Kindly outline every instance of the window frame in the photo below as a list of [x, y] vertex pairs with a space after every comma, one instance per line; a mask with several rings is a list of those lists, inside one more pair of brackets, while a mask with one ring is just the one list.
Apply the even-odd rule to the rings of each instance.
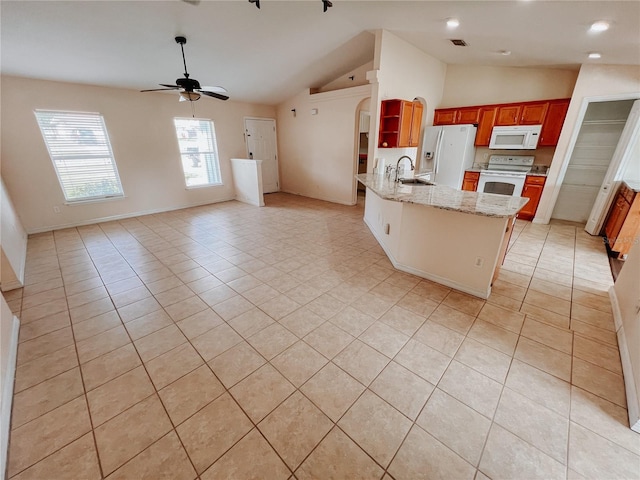
[[[183, 175], [183, 179], [186, 189], [193, 189], [222, 186], [224, 185], [220, 163], [220, 158], [218, 150], [217, 138], [215, 130], [215, 125], [212, 119], [208, 118], [182, 117], [174, 117], [173, 122], [174, 130], [178, 144], [178, 150], [180, 158], [180, 164]], [[185, 169], [185, 161], [184, 157], [189, 155], [188, 151], [184, 153], [181, 143], [181, 138], [177, 128], [180, 121], [205, 122], [209, 125], [209, 131], [211, 135], [209, 139], [212, 149], [211, 151], [203, 152], [198, 151], [198, 155], [212, 155], [212, 160], [211, 171], [207, 164], [207, 179], [214, 178], [214, 181], [209, 181], [208, 183], [189, 185], [187, 177], [188, 173]]]
[[[75, 205], [85, 203], [91, 203], [115, 200], [125, 198], [124, 190], [113, 151], [104, 116], [98, 112], [92, 112], [46, 109], [35, 109], [34, 114], [46, 147], [60, 187], [64, 196], [66, 205]], [[101, 132], [104, 137], [104, 144], [101, 145], [107, 152], [98, 152], [87, 155], [86, 159], [108, 159], [110, 164], [109, 166], [113, 175], [113, 179], [116, 183], [119, 193], [104, 194], [85, 196], [74, 198], [69, 198], [67, 189], [73, 186], [73, 182], [63, 181], [64, 175], [59, 169], [58, 163], [70, 159], [82, 160], [82, 156], [78, 155], [72, 155], [67, 152], [61, 155], [52, 153], [52, 149], [49, 141], [51, 138], [45, 131], [46, 127], [41, 122], [41, 118], [39, 114], [45, 114], [58, 115], [62, 117], [69, 116], [79, 116], [94, 117], [93, 119], [100, 126]], [[111, 179], [111, 176], [101, 178], [105, 179]], [[78, 125], [78, 130], [80, 130], [83, 125]], [[70, 142], [69, 146], [74, 146]]]

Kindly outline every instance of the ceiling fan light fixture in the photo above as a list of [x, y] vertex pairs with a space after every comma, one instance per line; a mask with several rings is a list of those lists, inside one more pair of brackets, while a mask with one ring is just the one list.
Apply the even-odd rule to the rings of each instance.
[[180, 98], [186, 100], [191, 101], [195, 101], [199, 100], [201, 96], [199, 93], [195, 92], [183, 91], [184, 92], [180, 92]]

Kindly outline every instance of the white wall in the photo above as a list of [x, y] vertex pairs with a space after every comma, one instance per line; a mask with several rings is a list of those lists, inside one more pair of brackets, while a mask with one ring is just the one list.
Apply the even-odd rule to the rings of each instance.
[[12, 313], [4, 298], [4, 296], [0, 295], [0, 478], [4, 478], [5, 474], [9, 434], [9, 430], [13, 392], [19, 321]]
[[579, 70], [547, 68], [507, 67], [453, 65], [448, 64], [442, 100], [438, 108], [481, 105], [499, 103], [507, 103], [571, 97]]
[[[640, 406], [637, 401], [640, 397], [640, 316], [637, 311], [640, 306], [640, 256], [640, 247], [637, 242], [631, 248], [624, 265], [613, 287], [614, 305], [619, 306], [619, 318], [621, 325], [617, 325], [621, 356], [623, 364], [630, 418], [635, 415], [635, 421], [631, 419], [632, 424], [638, 421], [637, 417], [640, 412]], [[640, 432], [640, 424], [636, 424], [635, 430]]]
[[3, 291], [19, 288], [24, 284], [24, 274], [27, 246], [27, 235], [20, 220], [17, 215], [13, 204], [2, 179], [0, 177], [0, 245], [1, 249], [0, 280], [0, 286]]
[[553, 209], [563, 181], [565, 171], [571, 155], [570, 147], [577, 136], [582, 120], [583, 103], [586, 98], [598, 98], [604, 100], [608, 97], [612, 100], [633, 97], [640, 98], [640, 66], [614, 65], [600, 65], [586, 64], [581, 66], [564, 124], [547, 178], [544, 191], [539, 204], [534, 223], [548, 223], [551, 217]]
[[427, 125], [432, 125], [434, 110], [441, 103], [447, 65], [432, 57], [391, 33], [380, 29], [376, 34], [376, 53], [374, 59], [374, 71], [370, 73], [369, 77], [373, 84], [371, 108], [371, 133], [369, 146], [368, 171], [372, 173], [375, 159], [380, 160], [384, 158], [386, 162], [394, 164], [403, 153], [394, 149], [378, 148], [379, 113], [382, 100], [395, 98], [409, 100], [420, 98], [425, 101], [425, 105], [422, 129]]
[[[132, 90], [98, 87], [2, 76], [2, 129], [1, 136], [2, 176], [25, 228], [29, 233], [85, 223], [117, 216], [128, 216], [220, 201], [234, 198], [229, 158], [245, 156], [243, 116], [274, 117], [275, 107], [203, 98], [194, 104], [196, 117], [213, 119], [215, 127], [224, 185], [186, 190], [173, 123], [173, 117], [192, 117], [189, 102], [178, 102], [178, 95], [161, 93], [142, 93]], [[34, 115], [34, 109], [47, 109], [100, 112], [104, 117], [126, 198], [103, 202], [69, 206], [64, 204], [64, 198]], [[61, 213], [54, 213], [53, 206], [59, 206]]]
[[[280, 104], [277, 109], [279, 160], [282, 191], [343, 204], [354, 204], [357, 145], [356, 141], [359, 122], [358, 105], [371, 95], [370, 85], [362, 86], [311, 95], [307, 90]], [[312, 109], [317, 109], [317, 114], [312, 116]], [[297, 110], [294, 117], [292, 109]]]

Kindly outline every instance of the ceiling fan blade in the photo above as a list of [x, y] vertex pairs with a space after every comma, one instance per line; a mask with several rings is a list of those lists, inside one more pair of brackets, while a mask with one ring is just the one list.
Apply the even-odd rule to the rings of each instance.
[[203, 86], [198, 89], [217, 93], [228, 93], [226, 89], [224, 87], [220, 86]]
[[163, 84], [158, 84], [162, 86], [171, 88], [176, 89], [181, 88], [177, 85]]
[[225, 101], [229, 99], [229, 97], [228, 96], [213, 92], [201, 90], [199, 90], [198, 93]]
[[140, 92], [160, 91], [174, 90], [178, 89], [178, 87], [174, 87], [176, 88], [165, 88], [153, 89], [141, 90]]

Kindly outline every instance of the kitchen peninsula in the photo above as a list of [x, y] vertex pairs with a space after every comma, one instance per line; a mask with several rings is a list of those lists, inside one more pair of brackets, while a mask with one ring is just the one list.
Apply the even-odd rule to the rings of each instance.
[[482, 298], [489, 298], [493, 281], [497, 275], [507, 248], [515, 216], [527, 202], [527, 198], [457, 190], [446, 186], [401, 184], [381, 175], [369, 174], [360, 174], [355, 177], [366, 187], [365, 222], [382, 247], [395, 268], [451, 287]]

